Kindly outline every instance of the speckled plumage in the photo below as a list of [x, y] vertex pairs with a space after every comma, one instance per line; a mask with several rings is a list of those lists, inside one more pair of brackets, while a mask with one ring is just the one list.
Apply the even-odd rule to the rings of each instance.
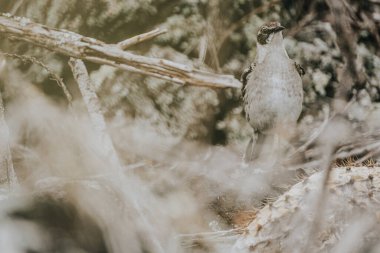
[[[262, 142], [262, 135], [272, 134], [277, 129], [290, 127], [295, 124], [302, 110], [303, 92], [301, 76], [303, 70], [299, 65], [289, 58], [284, 47], [283, 42], [282, 31], [283, 27], [278, 23], [272, 22], [261, 27], [258, 34], [258, 40], [261, 35], [261, 39], [257, 45], [257, 54], [255, 60], [246, 71], [242, 74], [244, 107], [247, 120], [259, 136], [258, 142]], [[249, 145], [253, 145], [252, 139]], [[263, 35], [263, 31], [267, 33]], [[265, 41], [262, 40], [265, 36]]]

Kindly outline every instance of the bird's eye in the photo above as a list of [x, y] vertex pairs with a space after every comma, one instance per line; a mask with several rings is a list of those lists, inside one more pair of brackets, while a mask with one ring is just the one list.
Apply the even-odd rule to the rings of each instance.
[[268, 27], [264, 26], [266, 27], [262, 27], [260, 31], [262, 32], [260, 33], [268, 33], [269, 31]]

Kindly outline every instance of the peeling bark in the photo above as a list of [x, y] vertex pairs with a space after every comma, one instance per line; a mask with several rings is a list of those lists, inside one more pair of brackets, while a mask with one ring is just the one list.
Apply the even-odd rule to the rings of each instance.
[[173, 62], [168, 60], [142, 56], [133, 54], [122, 50], [118, 45], [108, 44], [90, 37], [86, 37], [70, 31], [52, 28], [33, 22], [26, 18], [20, 17], [14, 17], [9, 14], [0, 14], [0, 32], [6, 35], [10, 39], [19, 40], [39, 46], [64, 55], [96, 63], [110, 65], [125, 70], [152, 76], [184, 85], [185, 84], [218, 88], [241, 88], [241, 83], [231, 75], [220, 75], [204, 71], [198, 70], [190, 66]]

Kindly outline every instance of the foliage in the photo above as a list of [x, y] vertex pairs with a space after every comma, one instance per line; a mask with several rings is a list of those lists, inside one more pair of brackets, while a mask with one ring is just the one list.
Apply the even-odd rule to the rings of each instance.
[[[298, 174], [312, 174], [315, 167], [303, 167], [300, 173], [293, 168], [289, 174], [282, 166], [254, 172], [240, 165], [242, 150], [253, 132], [244, 118], [240, 91], [231, 89], [220, 90], [179, 85], [151, 77], [119, 70], [112, 67], [86, 63], [117, 150], [127, 175], [120, 178], [104, 175], [104, 169], [114, 166], [100, 153], [101, 143], [97, 143], [95, 133], [88, 131], [87, 117], [82, 117], [83, 101], [67, 63], [67, 58], [33, 46], [0, 37], [0, 50], [23, 60], [6, 59], [6, 68], [2, 69], [4, 60], [0, 57], [0, 83], [6, 107], [11, 107], [8, 114], [16, 170], [26, 185], [24, 190], [32, 189], [55, 198], [45, 203], [33, 195], [15, 203], [29, 203], [51, 210], [68, 208], [71, 214], [73, 205], [99, 219], [98, 224], [94, 226], [92, 219], [84, 215], [85, 223], [90, 224], [97, 239], [99, 229], [109, 231], [118, 243], [125, 234], [135, 251], [158, 252], [157, 241], [172, 252], [194, 252], [227, 252], [224, 246], [242, 230], [232, 228], [248, 222], [244, 209], [250, 208], [249, 220], [257, 214], [252, 209], [259, 208], [290, 188]], [[231, 74], [238, 78], [255, 57], [257, 28], [269, 20], [278, 20], [288, 28], [285, 32], [285, 45], [289, 56], [304, 67], [306, 74], [303, 78], [304, 92], [304, 106], [299, 126], [301, 141], [308, 140], [314, 131], [320, 134], [333, 117], [350, 124], [350, 130], [332, 131], [297, 160], [308, 162], [317, 157], [323, 170], [324, 160], [340, 159], [339, 155], [356, 151], [358, 138], [352, 140], [347, 137], [369, 136], [374, 158], [379, 155], [376, 132], [379, 126], [380, 104], [380, 6], [377, 1], [333, 0], [273, 0], [269, 1], [253, 0], [69, 0], [10, 1], [0, 0], [0, 12], [10, 12], [48, 26], [69, 30], [110, 43], [115, 43], [158, 27], [166, 27], [168, 32], [154, 39], [128, 48], [138, 54], [167, 59], [213, 72]], [[333, 108], [342, 87], [349, 87], [347, 117], [342, 119], [325, 108]], [[65, 95], [50, 77], [54, 73], [55, 80], [63, 81], [74, 96], [70, 110], [57, 109], [57, 104], [66, 104]], [[191, 233], [183, 238], [184, 245], [167, 239], [178, 233]], [[341, 20], [347, 20], [345, 34], [351, 35], [352, 41], [344, 43], [344, 35], [340, 29]], [[339, 16], [333, 12], [333, 4], [339, 2], [346, 3]], [[66, 237], [74, 227], [67, 226], [67, 230], [52, 233], [53, 239], [63, 233]], [[104, 205], [115, 211], [118, 220], [103, 209]], [[0, 217], [17, 207], [9, 206], [0, 211]], [[347, 85], [347, 75], [354, 72], [353, 85]], [[338, 187], [352, 187], [352, 183], [338, 181]], [[203, 237], [195, 233], [206, 230], [214, 231]], [[337, 149], [339, 141], [346, 141], [348, 147]], [[359, 153], [358, 160], [368, 161], [367, 154]], [[69, 243], [81, 245], [81, 236]], [[348, 222], [353, 220], [354, 215], [345, 213]], [[288, 198], [284, 194], [280, 202], [287, 204]], [[370, 227], [368, 222], [358, 226], [363, 229]], [[132, 203], [143, 203], [142, 211]], [[266, 208], [257, 213], [266, 217]], [[328, 233], [323, 240], [331, 239], [334, 235]], [[350, 60], [354, 62], [354, 69], [349, 68]], [[56, 199], [64, 195], [61, 205]], [[231, 234], [224, 234], [226, 228], [231, 229]], [[288, 216], [288, 208], [281, 209]], [[123, 249], [128, 247], [123, 244], [117, 246]], [[344, 208], [336, 202], [342, 213]], [[300, 198], [309, 200], [304, 194]], [[41, 66], [49, 71], [41, 71]]]

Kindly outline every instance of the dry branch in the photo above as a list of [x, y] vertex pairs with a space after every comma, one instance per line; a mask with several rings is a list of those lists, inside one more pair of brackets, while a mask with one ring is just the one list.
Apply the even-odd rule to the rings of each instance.
[[[117, 181], [123, 176], [122, 165], [118, 157], [111, 138], [107, 131], [107, 128], [105, 120], [101, 110], [100, 102], [94, 90], [85, 65], [82, 60], [71, 58], [69, 63], [75, 78], [78, 83], [81, 92], [88, 111], [93, 125], [99, 136], [105, 152], [116, 167], [114, 171]], [[152, 231], [151, 224], [149, 223], [143, 208], [139, 202], [135, 200], [135, 196], [131, 196], [131, 192], [125, 192], [126, 202], [132, 204], [138, 216], [141, 220], [142, 226], [146, 231], [145, 236], [151, 241], [155, 248], [156, 252], [163, 253], [164, 251], [160, 242], [160, 241]], [[125, 183], [125, 181], [121, 181], [119, 182]]]
[[121, 168], [121, 164], [120, 163], [115, 149], [112, 140], [107, 131], [107, 127], [105, 121], [101, 108], [100, 102], [95, 91], [94, 90], [85, 65], [81, 60], [70, 58], [69, 64], [77, 82], [84, 101], [90, 117], [92, 124], [94, 128], [97, 132], [99, 136], [101, 145], [104, 149], [105, 153], [114, 163], [116, 165]]
[[140, 43], [144, 41], [152, 39], [162, 34], [167, 32], [167, 29], [163, 29], [157, 28], [149, 32], [138, 35], [120, 42], [116, 45], [118, 46], [122, 49], [124, 50], [130, 47]]
[[18, 181], [14, 170], [11, 152], [10, 147], [10, 142], [9, 131], [8, 126], [5, 120], [4, 110], [5, 111], [1, 94], [0, 95], [0, 178], [2, 182], [4, 177], [8, 184], [10, 189], [14, 188], [17, 184]]
[[191, 66], [177, 63], [167, 60], [148, 57], [137, 55], [124, 51], [116, 45], [107, 44], [98, 40], [80, 35], [73, 32], [51, 28], [31, 21], [27, 18], [15, 17], [9, 14], [0, 14], [0, 33], [4, 33], [9, 38], [23, 41], [72, 57], [77, 58], [96, 63], [110, 65], [122, 69], [152, 76], [182, 84], [188, 84], [198, 86], [205, 86], [217, 88], [241, 88], [241, 83], [231, 75], [220, 75], [195, 69]]
[[337, 45], [338, 45], [345, 62], [343, 69], [338, 75], [338, 80], [340, 84], [337, 89], [335, 97], [343, 100], [347, 99], [351, 90], [354, 85], [363, 86], [366, 80], [365, 75], [357, 63], [357, 41], [358, 37], [356, 32], [352, 28], [352, 20], [349, 14], [349, 11], [345, 5], [344, 0], [325, 0], [330, 9], [333, 17], [333, 22], [332, 24], [335, 31], [339, 36], [339, 39], [336, 40]]
[[[368, 136], [362, 136], [349, 141], [342, 144], [338, 149], [332, 156], [333, 161], [341, 163], [345, 161], [352, 161], [352, 164], [358, 165], [363, 165], [367, 161], [373, 159], [373, 157], [378, 157], [380, 150], [380, 144], [378, 140], [380, 138], [380, 134], [376, 133]], [[319, 146], [317, 146], [304, 151], [302, 151], [309, 161], [309, 162], [287, 165], [288, 170], [296, 170], [301, 168], [307, 171], [312, 171], [316, 169], [320, 169], [322, 164], [325, 159], [324, 157], [321, 157], [321, 150]]]
[[22, 55], [7, 53], [0, 52], [0, 54], [6, 57], [7, 57], [20, 60], [25, 63], [26, 62], [32, 63], [37, 65], [41, 67], [46, 70], [49, 74], [52, 80], [54, 80], [57, 84], [62, 90], [66, 98], [70, 105], [72, 102], [72, 96], [68, 89], [67, 88], [61, 77], [45, 64], [34, 57], [30, 56]]

